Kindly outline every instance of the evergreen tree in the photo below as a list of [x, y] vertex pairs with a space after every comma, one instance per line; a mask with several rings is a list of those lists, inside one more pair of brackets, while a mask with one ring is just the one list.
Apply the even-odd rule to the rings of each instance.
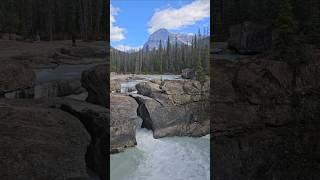
[[102, 12], [100, 20], [101, 19], [100, 25], [101, 23], [101, 32], [104, 40], [107, 40], [108, 36], [107, 38], [108, 34], [107, 36], [109, 30], [108, 29], [108, 23], [109, 15], [107, 10], [108, 6], [108, 4], [107, 0], [102, 0]]
[[300, 53], [302, 49], [301, 47], [301, 43], [297, 30], [296, 22], [294, 21], [294, 17], [292, 11], [291, 1], [289, 0], [281, 0], [278, 17], [276, 21], [276, 31], [275, 29], [276, 37], [273, 46], [273, 51], [276, 57], [277, 58], [290, 64], [298, 64], [301, 58]]
[[203, 87], [203, 83], [204, 83], [206, 79], [205, 78], [205, 74], [202, 64], [200, 56], [198, 56], [196, 70], [196, 77], [197, 79], [201, 84]]

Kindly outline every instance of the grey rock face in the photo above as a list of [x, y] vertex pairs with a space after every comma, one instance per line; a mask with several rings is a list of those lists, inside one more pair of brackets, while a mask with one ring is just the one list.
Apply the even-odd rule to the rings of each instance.
[[58, 109], [54, 109], [45, 107], [35, 107], [33, 103], [29, 103], [22, 104], [6, 100], [6, 102], [0, 100], [0, 125], [1, 129], [0, 133], [2, 138], [0, 140], [1, 144], [0, 159], [0, 179], [47, 179], [51, 180], [60, 179], [70, 179], [75, 178], [84, 180], [88, 178], [85, 159], [87, 148], [90, 142], [90, 137], [80, 121], [75, 117]]
[[[108, 176], [105, 170], [107, 166], [108, 145], [107, 141], [109, 130], [107, 125], [109, 120], [109, 110], [103, 107], [80, 101], [64, 98], [42, 98], [44, 99], [28, 100], [24, 99], [14, 100], [3, 99], [0, 103], [5, 109], [0, 110], [1, 120], [9, 120], [0, 122], [8, 127], [13, 122], [17, 121], [15, 126], [10, 129], [2, 131], [4, 139], [12, 139], [18, 144], [10, 144], [9, 149], [11, 152], [11, 148], [21, 149], [17, 154], [21, 154], [21, 157], [31, 157], [23, 160], [24, 166], [17, 170], [24, 172], [8, 174], [13, 177], [18, 174], [23, 175], [21, 179], [30, 179], [39, 177], [41, 179], [66, 179], [71, 178], [88, 179], [87, 169], [98, 175], [101, 179], [105, 180]], [[14, 162], [16, 154], [5, 154], [7, 158], [4, 165], [0, 167], [15, 170], [15, 165], [8, 162]], [[17, 110], [14, 115], [10, 115], [7, 107]], [[44, 154], [40, 158], [32, 154]], [[35, 149], [31, 151], [28, 149], [34, 145]], [[0, 172], [9, 172], [2, 169]], [[22, 130], [17, 130], [20, 126]], [[36, 162], [36, 165], [31, 164]], [[8, 175], [4, 174], [4, 177]]]
[[31, 88], [33, 85], [35, 77], [35, 75], [31, 68], [29, 66], [17, 63], [1, 63], [0, 70], [0, 94], [3, 94], [9, 92], [15, 91], [21, 89]]
[[109, 104], [109, 76], [107, 72], [108, 71], [108, 67], [107, 63], [102, 65], [98, 65], [88, 70], [83, 72], [82, 75], [81, 81], [82, 85], [88, 92], [88, 97], [86, 100], [91, 103], [107, 107], [111, 106]]
[[318, 90], [320, 86], [319, 75], [319, 71], [315, 71], [313, 67], [319, 66], [320, 52], [312, 52], [313, 58], [306, 64], [298, 68], [300, 73], [296, 78], [296, 86], [293, 86], [293, 72], [285, 62], [274, 61], [268, 57], [234, 61], [216, 59], [212, 63], [211, 83], [215, 85], [211, 89], [212, 96], [210, 101], [213, 108], [211, 112], [211, 136], [214, 149], [213, 155], [215, 172], [213, 175], [214, 179], [223, 179], [227, 180], [238, 179], [242, 180], [253, 179], [282, 179], [286, 180], [293, 179], [313, 179], [319, 175], [319, 162], [314, 160], [320, 158], [319, 150], [320, 140], [314, 137], [320, 137], [319, 131], [320, 125], [320, 100]]
[[153, 130], [153, 134], [155, 138], [158, 138], [170, 136], [200, 136], [208, 134], [210, 129], [208, 113], [209, 105], [206, 100], [208, 96], [208, 91], [204, 91], [201, 93], [200, 83], [196, 81], [186, 80], [179, 80], [175, 81], [165, 80], [160, 87], [161, 91], [151, 88], [151, 92], [152, 96], [146, 96], [138, 94], [131, 94], [132, 97], [136, 99], [139, 105], [138, 114], [143, 120], [142, 127], [144, 127]]
[[110, 152], [115, 153], [121, 151], [125, 148], [132, 147], [136, 145], [135, 132], [138, 121], [137, 111], [138, 105], [136, 101], [132, 98], [128, 96], [124, 95], [116, 94], [112, 94], [110, 100], [111, 107], [110, 109], [111, 115], [110, 128], [111, 132], [110, 133], [111, 137], [110, 138]]
[[102, 180], [108, 179], [109, 175], [107, 174], [106, 169], [108, 168], [108, 164], [107, 160], [108, 156], [108, 152], [107, 148], [109, 145], [108, 140], [110, 133], [108, 124], [110, 121], [110, 113], [109, 109], [99, 106], [91, 104], [81, 101], [64, 99], [60, 104], [60, 109], [73, 115], [79, 119], [85, 127], [89, 133], [91, 137], [91, 141], [88, 147], [86, 155], [86, 164], [93, 172], [97, 173]]
[[151, 50], [154, 48], [159, 48], [160, 41], [160, 39], [162, 43], [162, 47], [164, 47], [164, 49], [167, 45], [168, 37], [169, 37], [170, 44], [174, 45], [177, 42], [178, 45], [192, 44], [191, 43], [193, 36], [185, 34], [178, 34], [172, 33], [167, 30], [162, 28], [163, 29], [160, 29], [151, 34], [147, 42], [144, 44], [143, 49], [144, 50], [146, 50], [148, 47], [150, 51]]
[[152, 94], [151, 86], [147, 83], [145, 82], [141, 83], [140, 83], [135, 86], [139, 94], [146, 96], [149, 96], [149, 98]]
[[190, 68], [185, 68], [187, 69], [183, 69], [181, 75], [182, 78], [187, 79], [195, 79], [195, 71], [194, 70]]

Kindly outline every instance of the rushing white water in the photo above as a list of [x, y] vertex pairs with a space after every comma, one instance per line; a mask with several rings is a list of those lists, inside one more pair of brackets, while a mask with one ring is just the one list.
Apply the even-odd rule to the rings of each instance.
[[110, 169], [111, 175], [111, 180], [210, 180], [210, 137], [207, 136], [199, 138], [185, 137], [172, 137], [156, 139], [153, 139], [152, 132], [145, 129], [138, 129], [136, 136], [138, 145], [134, 148], [129, 149], [122, 153], [111, 155]]
[[181, 79], [181, 75], [159, 75], [150, 74], [146, 75], [140, 75], [136, 76], [142, 78], [139, 80], [128, 80], [125, 82], [121, 83], [121, 88], [120, 92], [123, 93], [129, 92], [129, 90], [134, 91], [135, 89], [135, 85], [141, 82], [146, 82], [152, 80], [152, 79], [155, 80], [159, 79], [160, 80], [174, 80]]

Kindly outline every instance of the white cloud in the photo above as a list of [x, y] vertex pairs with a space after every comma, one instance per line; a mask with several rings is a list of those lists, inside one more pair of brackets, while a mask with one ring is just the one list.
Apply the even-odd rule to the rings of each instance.
[[196, 0], [191, 3], [186, 5], [185, 5], [178, 9], [172, 8], [171, 7], [166, 9], [160, 10], [156, 10], [148, 24], [149, 26], [149, 30], [148, 28], [149, 33], [152, 33], [161, 28], [164, 28], [173, 30], [181, 28], [186, 26], [195, 24], [196, 22], [205, 18], [210, 17], [210, 0]]
[[110, 37], [111, 41], [120, 41], [124, 39], [125, 39], [124, 33], [125, 29], [122, 28], [114, 25], [115, 21], [116, 23], [115, 17], [117, 14], [119, 10], [120, 9], [113, 7], [111, 4], [110, 9]]
[[115, 46], [116, 49], [123, 51], [129, 51], [138, 50], [143, 47], [141, 46], [135, 47], [127, 45], [124, 45], [123, 44]]

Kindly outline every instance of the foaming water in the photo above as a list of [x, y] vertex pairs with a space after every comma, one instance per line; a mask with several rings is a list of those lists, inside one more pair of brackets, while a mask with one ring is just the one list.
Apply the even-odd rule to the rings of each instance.
[[129, 149], [122, 153], [111, 155], [111, 180], [163, 180], [167, 179], [174, 180], [210, 180], [210, 137], [207, 136], [199, 138], [185, 137], [172, 137], [157, 139], [153, 139], [152, 132], [145, 129], [138, 129], [136, 136], [138, 145], [134, 148]]

